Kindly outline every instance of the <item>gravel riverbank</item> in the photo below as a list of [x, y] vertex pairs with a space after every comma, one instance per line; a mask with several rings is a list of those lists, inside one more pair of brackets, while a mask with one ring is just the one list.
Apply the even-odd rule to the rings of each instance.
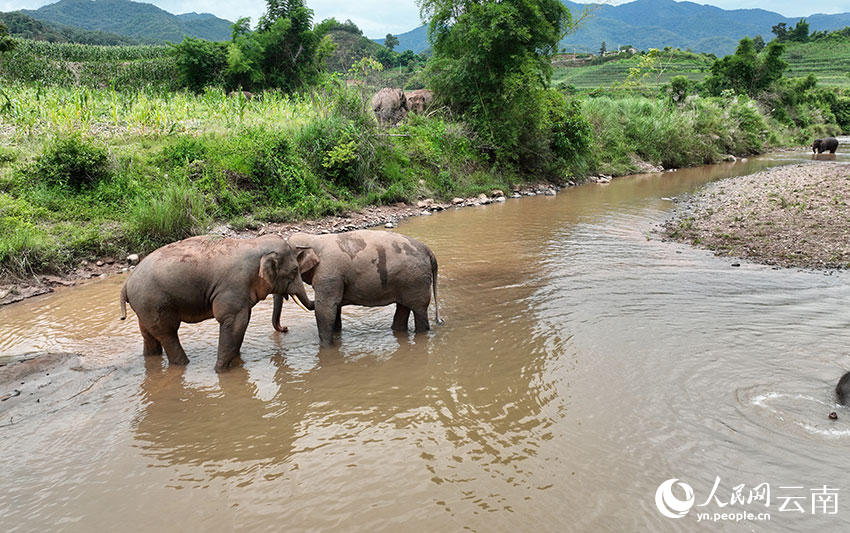
[[749, 175], [714, 182], [681, 202], [673, 218], [665, 224], [662, 231], [665, 238], [688, 243], [712, 250], [718, 255], [744, 258], [756, 262], [787, 267], [836, 269], [850, 267], [850, 164], [833, 161], [820, 161], [779, 167]]

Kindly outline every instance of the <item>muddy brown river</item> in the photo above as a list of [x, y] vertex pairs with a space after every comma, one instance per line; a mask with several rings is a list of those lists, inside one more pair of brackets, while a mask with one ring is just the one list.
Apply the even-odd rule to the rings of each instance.
[[[72, 352], [82, 354], [7, 386], [22, 393], [0, 403], [0, 529], [7, 531], [461, 531], [753, 531], [848, 530], [850, 526], [850, 409], [835, 405], [834, 384], [850, 364], [850, 285], [847, 273], [810, 272], [742, 263], [653, 237], [653, 229], [671, 215], [672, 198], [713, 180], [810, 157], [801, 152], [575, 187], [554, 197], [538, 196], [407, 220], [396, 230], [428, 243], [440, 259], [440, 308], [447, 324], [423, 335], [396, 335], [390, 330], [393, 308], [344, 308], [342, 347], [320, 351], [314, 318], [288, 302], [283, 313], [291, 332], [279, 335], [271, 328], [271, 299], [256, 306], [242, 351], [244, 364], [220, 375], [213, 372], [218, 330], [215, 321], [181, 327], [182, 342], [192, 362], [186, 367], [169, 367], [163, 358], [144, 358], [135, 320], [119, 321], [118, 293], [124, 278], [115, 277], [0, 308], [0, 357], [13, 360], [35, 352]], [[725, 521], [721, 513], [754, 515]]]

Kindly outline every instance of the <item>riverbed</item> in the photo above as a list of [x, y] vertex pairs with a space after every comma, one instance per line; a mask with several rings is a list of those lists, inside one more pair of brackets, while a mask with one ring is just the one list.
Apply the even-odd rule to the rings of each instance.
[[[288, 304], [284, 309], [285, 336], [271, 329], [271, 299], [256, 306], [242, 350], [243, 365], [221, 374], [213, 372], [217, 337], [215, 321], [180, 328], [190, 365], [170, 368], [163, 358], [141, 357], [141, 339], [133, 317], [118, 321], [119, 276], [0, 308], [0, 356], [8, 360], [45, 352], [79, 353], [7, 386], [21, 393], [0, 403], [0, 437], [5, 461], [0, 473], [0, 523], [6, 531], [176, 530], [515, 531], [689, 531], [699, 527], [727, 531], [847, 530], [850, 525], [846, 466], [850, 461], [850, 409], [835, 405], [833, 386], [850, 364], [850, 279], [845, 272], [812, 272], [743, 263], [739, 268], [707, 251], [660, 240], [654, 232], [670, 215], [674, 199], [710, 181], [811, 158], [803, 151], [672, 172], [636, 176], [571, 188], [554, 197], [537, 196], [406, 220], [395, 230], [427, 242], [439, 259], [440, 312], [447, 324], [422, 335], [392, 333], [393, 308], [344, 308], [342, 346], [319, 351], [314, 317]], [[690, 485], [694, 494], [688, 514], [668, 519], [656, 504], [657, 488], [671, 478]], [[770, 519], [697, 524], [704, 513], [770, 513]], [[812, 506], [814, 491], [838, 489], [837, 510]], [[753, 488], [769, 483], [771, 500], [746, 501]], [[796, 498], [804, 512], [779, 511], [785, 498]], [[672, 496], [688, 500], [680, 485]]]

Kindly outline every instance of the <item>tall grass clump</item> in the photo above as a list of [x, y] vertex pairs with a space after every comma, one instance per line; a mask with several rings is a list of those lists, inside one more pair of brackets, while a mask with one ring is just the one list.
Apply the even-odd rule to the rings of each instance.
[[693, 95], [678, 106], [667, 101], [636, 97], [600, 97], [587, 99], [584, 104], [584, 112], [593, 126], [593, 152], [596, 156], [595, 166], [599, 171], [616, 174], [624, 174], [637, 170], [637, 159], [670, 169], [717, 162], [726, 154], [743, 156], [761, 152], [768, 145], [778, 141], [771, 132], [770, 119], [764, 115], [753, 101], [743, 96], [728, 98], [703, 98]]
[[144, 197], [140, 197], [131, 206], [127, 216], [128, 240], [143, 251], [149, 251], [164, 244], [198, 234], [206, 230], [210, 220], [204, 196], [187, 183], [173, 183], [160, 192]]

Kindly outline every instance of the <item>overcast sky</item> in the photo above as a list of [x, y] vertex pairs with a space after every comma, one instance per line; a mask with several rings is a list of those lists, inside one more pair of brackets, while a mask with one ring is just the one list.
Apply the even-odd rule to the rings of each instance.
[[[351, 19], [371, 38], [383, 37], [387, 33], [399, 34], [420, 26], [419, 11], [414, 0], [307, 0], [307, 6], [314, 10], [316, 22], [332, 16], [340, 21]], [[253, 24], [265, 10], [266, 0], [244, 0], [237, 2], [230, 0], [146, 0], [165, 10], [177, 14], [189, 12], [207, 12], [232, 21], [243, 16], [251, 17]], [[810, 4], [796, 0], [714, 0], [696, 2], [711, 4], [725, 9], [762, 8], [790, 17], [808, 16], [814, 13], [831, 13], [850, 12], [850, 0], [837, 0], [816, 4]], [[19, 9], [35, 9], [56, 0], [0, 0], [0, 11], [11, 11]], [[627, 0], [610, 0], [606, 3], [625, 4]]]

